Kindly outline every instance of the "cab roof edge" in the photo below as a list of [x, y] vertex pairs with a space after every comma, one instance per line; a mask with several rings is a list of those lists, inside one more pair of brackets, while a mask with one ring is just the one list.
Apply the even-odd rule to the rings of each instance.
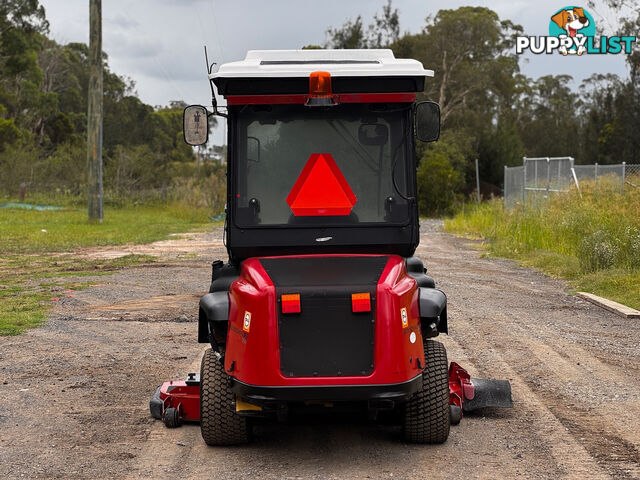
[[414, 77], [418, 76], [431, 77], [435, 76], [433, 70], [424, 69], [422, 63], [413, 59], [397, 59], [389, 49], [358, 49], [346, 50], [332, 49], [319, 50], [252, 50], [248, 51], [244, 60], [222, 64], [218, 71], [209, 75], [209, 79], [222, 78], [263, 77], [300, 77], [309, 76], [311, 72], [319, 70], [326, 70], [333, 76], [409, 76]]

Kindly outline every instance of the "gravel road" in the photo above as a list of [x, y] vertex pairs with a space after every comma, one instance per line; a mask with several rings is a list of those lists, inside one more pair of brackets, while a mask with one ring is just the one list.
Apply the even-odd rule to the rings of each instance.
[[[96, 277], [101, 284], [58, 301], [47, 324], [17, 337], [0, 337], [0, 478], [219, 478], [223, 479], [482, 478], [549, 478], [640, 479], [640, 322], [623, 319], [569, 294], [566, 285], [508, 261], [484, 258], [472, 242], [439, 232], [437, 221], [424, 223], [418, 253], [449, 298], [450, 335], [442, 338], [451, 359], [463, 365], [474, 376], [510, 379], [515, 403], [513, 410], [487, 410], [465, 417], [443, 446], [419, 446], [402, 443], [399, 428], [348, 416], [297, 417], [284, 424], [268, 423], [257, 426], [255, 443], [241, 448], [207, 448], [196, 424], [170, 430], [148, 416], [148, 400], [155, 387], [167, 379], [183, 378], [188, 371], [197, 371], [204, 346], [196, 343], [197, 300], [208, 286], [211, 260], [225, 257], [220, 230], [145, 247], [144, 252], [159, 256], [157, 263], [126, 269], [109, 277]], [[83, 251], [83, 255], [109, 258], [127, 253], [127, 248]]]

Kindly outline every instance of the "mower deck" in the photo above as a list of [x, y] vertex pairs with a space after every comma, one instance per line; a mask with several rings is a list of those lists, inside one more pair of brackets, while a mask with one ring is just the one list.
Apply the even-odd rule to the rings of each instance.
[[[362, 386], [362, 395], [357, 395], [359, 390], [350, 385], [345, 389], [340, 386], [314, 387], [313, 392], [307, 387], [278, 388], [276, 397], [273, 388], [250, 386], [234, 380], [233, 389], [240, 400], [236, 400], [236, 413], [245, 416], [265, 416], [281, 410], [285, 401], [369, 401], [369, 408], [386, 409], [393, 408], [395, 402], [405, 400], [418, 390], [420, 384], [413, 380], [389, 389], [387, 385], [370, 385]], [[513, 406], [509, 381], [473, 378], [457, 363], [451, 362], [449, 369], [449, 398], [451, 424], [458, 425], [464, 413], [487, 407], [509, 408]], [[178, 427], [184, 422], [200, 422], [200, 380], [197, 374], [189, 373], [185, 381], [167, 381], [157, 388], [150, 401], [150, 412], [153, 417], [163, 421], [168, 428]], [[344, 389], [344, 396], [339, 392]]]

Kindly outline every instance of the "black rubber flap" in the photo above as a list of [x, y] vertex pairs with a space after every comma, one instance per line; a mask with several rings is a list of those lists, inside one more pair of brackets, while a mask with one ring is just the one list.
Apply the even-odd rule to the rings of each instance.
[[463, 403], [463, 411], [466, 412], [482, 408], [491, 407], [509, 408], [513, 406], [510, 383], [506, 380], [483, 379], [475, 378], [471, 378], [475, 393], [474, 398], [470, 400], [465, 399]]
[[[281, 366], [281, 373], [287, 377], [314, 376], [367, 376], [374, 370], [375, 294], [378, 280], [388, 260], [386, 256], [369, 257], [322, 257], [261, 259], [262, 264], [276, 287]], [[280, 295], [288, 293], [300, 293], [301, 314], [281, 314]], [[370, 293], [372, 308], [370, 312], [352, 313], [351, 293]]]

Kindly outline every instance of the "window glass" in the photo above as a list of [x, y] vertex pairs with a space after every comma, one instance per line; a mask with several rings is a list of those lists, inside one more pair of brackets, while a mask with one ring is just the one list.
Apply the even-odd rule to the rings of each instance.
[[[325, 225], [361, 223], [404, 223], [408, 220], [407, 195], [407, 166], [405, 137], [411, 134], [407, 129], [407, 112], [410, 106], [403, 104], [345, 104], [326, 108], [312, 108], [301, 105], [259, 105], [243, 107], [238, 113], [236, 156], [237, 167], [236, 204], [236, 223], [240, 226], [281, 225]], [[339, 215], [295, 213], [286, 200], [307, 163], [314, 154], [328, 154], [339, 171], [336, 177], [343, 176], [356, 199], [352, 209]], [[335, 191], [333, 179], [329, 178], [328, 191]]]

